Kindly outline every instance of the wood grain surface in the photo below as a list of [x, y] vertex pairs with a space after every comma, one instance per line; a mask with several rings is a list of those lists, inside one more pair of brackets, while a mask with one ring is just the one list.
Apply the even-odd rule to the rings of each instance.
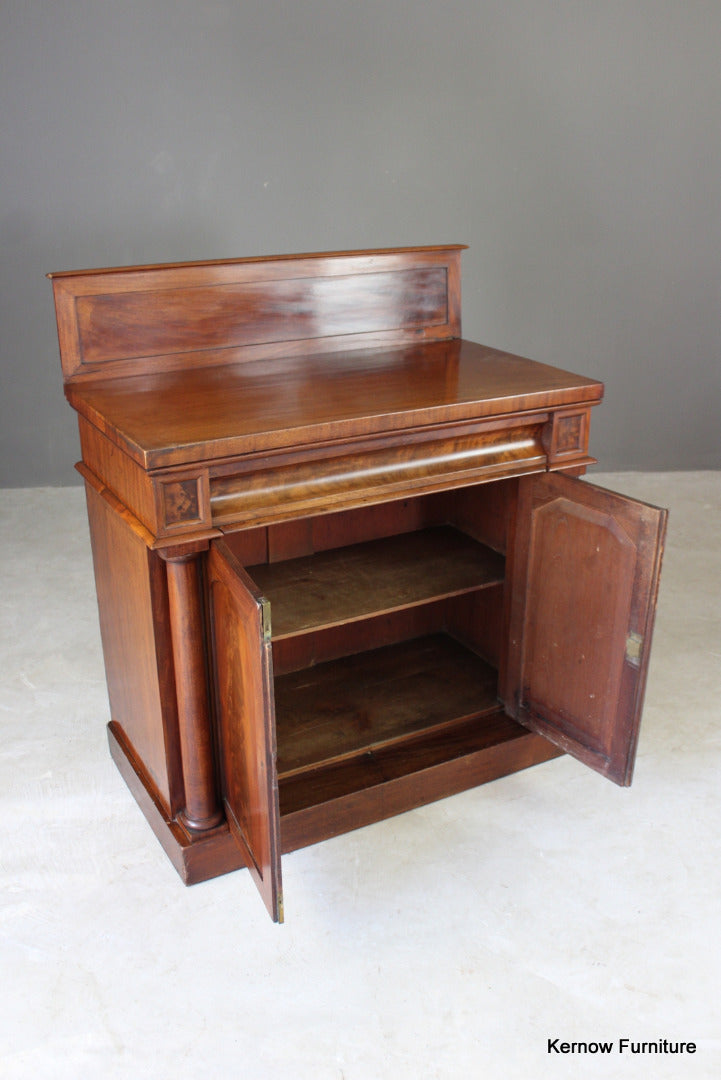
[[501, 556], [449, 526], [434, 528], [335, 549], [322, 553], [278, 563], [249, 567], [248, 572], [270, 602], [273, 640], [299, 633], [393, 611], [483, 587], [504, 580], [504, 562]]

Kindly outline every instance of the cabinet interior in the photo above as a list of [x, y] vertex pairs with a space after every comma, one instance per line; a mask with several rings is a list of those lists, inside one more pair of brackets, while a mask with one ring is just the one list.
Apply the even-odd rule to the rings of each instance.
[[[281, 835], [289, 818], [327, 803], [480, 754], [490, 747], [517, 737], [525, 730], [503, 713], [498, 702], [498, 670], [502, 660], [506, 544], [518, 482], [510, 480], [227, 534], [226, 543], [270, 605]], [[287, 829], [282, 848], [297, 846]]]

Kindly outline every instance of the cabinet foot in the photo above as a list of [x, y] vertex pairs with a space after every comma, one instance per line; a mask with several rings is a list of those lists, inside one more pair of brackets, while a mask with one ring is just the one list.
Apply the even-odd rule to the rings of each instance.
[[108, 737], [111, 755], [128, 787], [183, 882], [187, 885], [192, 885], [246, 866], [225, 821], [211, 830], [195, 834], [183, 827], [180, 821], [169, 819], [160, 801], [153, 791], [152, 784], [144, 769], [123, 737], [122, 729], [112, 721], [108, 726]]

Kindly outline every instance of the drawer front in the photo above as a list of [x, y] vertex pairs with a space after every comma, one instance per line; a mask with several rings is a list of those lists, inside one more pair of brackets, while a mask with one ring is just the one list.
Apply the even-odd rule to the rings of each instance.
[[406, 494], [418, 494], [531, 472], [542, 472], [548, 467], [543, 434], [548, 415], [536, 414], [522, 420], [455, 426], [392, 439], [385, 438], [315, 449], [300, 454], [257, 457], [226, 473], [210, 477], [210, 499], [212, 522], [215, 527], [248, 522], [259, 524], [335, 509], [345, 509]]

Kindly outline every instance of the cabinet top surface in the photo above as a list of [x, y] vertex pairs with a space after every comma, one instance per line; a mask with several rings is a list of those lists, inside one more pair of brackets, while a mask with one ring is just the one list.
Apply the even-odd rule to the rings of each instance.
[[597, 403], [604, 390], [599, 382], [461, 339], [460, 244], [441, 247], [390, 249], [88, 271], [52, 277], [67, 398], [76, 410], [146, 470], [210, 463], [243, 455], [285, 449], [304, 451], [319, 444], [393, 433], [411, 436], [423, 427]]
[[599, 381], [460, 339], [401, 347], [296, 356], [90, 382], [67, 387], [69, 403], [146, 469], [202, 462], [271, 449], [313, 446], [320, 442], [416, 428], [440, 423], [507, 416], [516, 413], [595, 403], [602, 398], [603, 386]]

